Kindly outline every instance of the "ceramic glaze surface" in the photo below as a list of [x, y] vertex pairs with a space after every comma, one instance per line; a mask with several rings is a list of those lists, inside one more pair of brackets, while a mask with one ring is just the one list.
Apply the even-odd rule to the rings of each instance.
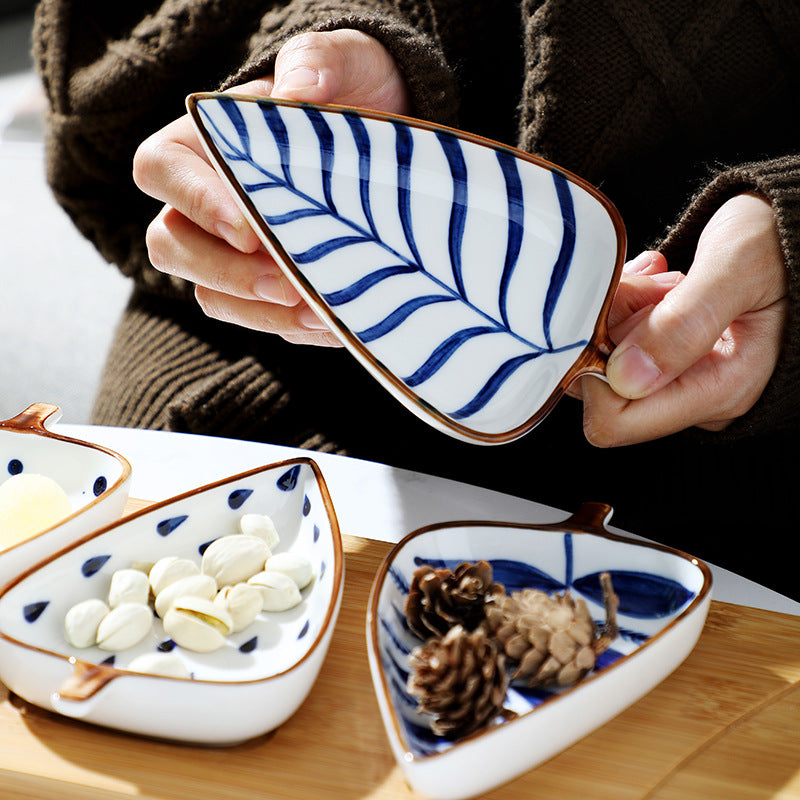
[[[700, 562], [682, 553], [600, 533], [580, 532], [555, 526], [530, 527], [498, 523], [455, 523], [427, 528], [406, 538], [390, 553], [372, 589], [368, 634], [373, 678], [391, 743], [413, 786], [434, 797], [465, 797], [508, 780], [583, 736], [640, 697], [673, 670], [692, 648], [702, 627], [710, 594], [710, 573]], [[505, 712], [477, 734], [455, 742], [433, 734], [428, 718], [416, 712], [416, 700], [406, 692], [409, 653], [422, 642], [407, 626], [404, 606], [414, 571], [423, 564], [452, 569], [464, 561], [486, 560], [493, 566], [494, 580], [504, 585], [508, 593], [527, 587], [551, 593], [567, 591], [584, 598], [599, 627], [605, 619], [599, 573], [609, 572], [620, 601], [618, 613], [619, 634], [609, 649], [600, 656], [596, 669], [582, 682], [566, 690], [529, 689], [513, 682], [506, 696]], [[483, 775], [474, 775], [471, 760], [484, 765]], [[466, 769], [470, 776], [456, 782], [448, 778]], [[650, 654], [663, 649], [654, 670]], [[593, 699], [598, 690], [604, 697], [605, 708]], [[581, 712], [582, 702], [594, 706]]]
[[551, 165], [505, 147], [417, 121], [343, 109], [219, 95], [195, 95], [188, 104], [210, 156], [271, 251], [308, 302], [382, 384], [423, 419], [456, 437], [488, 443], [512, 440], [533, 426], [578, 370], [579, 359], [599, 346], [604, 335], [604, 316], [624, 255], [624, 230], [611, 204], [591, 187]]
[[[70, 670], [69, 659], [116, 668], [110, 685], [85, 701], [90, 711], [79, 709], [80, 703], [54, 702], [55, 710], [113, 726], [120, 720], [134, 720], [119, 726], [142, 733], [194, 740], [225, 741], [263, 733], [284, 719], [277, 717], [288, 703], [291, 714], [310, 690], [336, 620], [343, 583], [343, 555], [335, 513], [320, 473], [309, 459], [296, 459], [244, 474], [137, 513], [67, 549], [6, 590], [0, 597], [0, 676], [15, 691], [28, 701], [47, 706]], [[69, 607], [88, 598], [106, 599], [114, 571], [171, 555], [194, 560], [199, 566], [203, 552], [217, 537], [238, 533], [238, 521], [244, 513], [269, 514], [281, 538], [274, 552], [290, 552], [309, 558], [313, 571], [313, 582], [301, 592], [303, 601], [290, 611], [259, 614], [253, 623], [240, 632], [227, 635], [224, 647], [207, 654], [179, 648], [165, 633], [157, 617], [149, 635], [137, 646], [111, 653], [96, 647], [74, 648], [64, 639], [64, 618]], [[117, 708], [113, 696], [123, 694], [115, 685], [131, 681], [136, 673], [124, 672], [133, 659], [144, 654], [175, 651], [192, 674], [188, 681], [148, 676], [143, 694]], [[234, 687], [237, 707], [213, 709], [215, 727], [197, 728], [206, 692], [214, 682]], [[273, 695], [270, 707], [243, 714], [240, 704], [248, 702], [248, 693], [261, 704]], [[133, 705], [151, 708], [166, 703], [163, 715], [137, 717]], [[37, 666], [21, 676], [13, 665], [21, 660], [32, 660]], [[297, 671], [297, 685], [290, 683]]]

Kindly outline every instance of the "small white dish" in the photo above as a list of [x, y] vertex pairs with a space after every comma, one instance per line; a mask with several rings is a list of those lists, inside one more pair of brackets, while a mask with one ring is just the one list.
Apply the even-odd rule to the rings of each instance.
[[[0, 679], [14, 692], [32, 704], [84, 721], [129, 732], [190, 743], [231, 744], [264, 734], [283, 723], [297, 710], [311, 690], [324, 659], [337, 618], [343, 589], [343, 550], [334, 508], [319, 467], [307, 458], [296, 458], [246, 472], [141, 510], [74, 543], [8, 585], [0, 596]], [[261, 612], [253, 623], [239, 633], [229, 634], [222, 649], [200, 654], [176, 646], [156, 618], [148, 636], [137, 646], [117, 652], [70, 646], [63, 635], [66, 612], [80, 600], [106, 597], [113, 572], [139, 562], [153, 562], [168, 555], [200, 560], [202, 552], [213, 539], [236, 532], [243, 513], [267, 514], [273, 519], [281, 539], [274, 552], [291, 552], [310, 559], [315, 578], [302, 592], [302, 602], [291, 610], [277, 613]], [[166, 651], [178, 655], [190, 673], [191, 678], [164, 677], [127, 670], [134, 657]]]
[[13, 418], [0, 422], [0, 483], [16, 474], [39, 474], [55, 480], [68, 496], [73, 510], [71, 514], [38, 534], [0, 550], [0, 586], [30, 566], [83, 535], [120, 517], [127, 501], [130, 487], [131, 466], [124, 457], [100, 445], [59, 435], [48, 430], [47, 426], [58, 421], [62, 413], [57, 406], [37, 402]]
[[[376, 576], [370, 596], [367, 619], [368, 652], [374, 685], [391, 748], [413, 789], [436, 800], [459, 800], [484, 793], [545, 761], [624, 710], [668, 676], [691, 652], [703, 628], [711, 597], [711, 573], [705, 564], [689, 555], [664, 547], [614, 535], [604, 528], [612, 510], [604, 504], [588, 504], [566, 522], [536, 526], [515, 523], [457, 522], [430, 526], [411, 533], [390, 551]], [[415, 571], [422, 563], [453, 569], [460, 563], [487, 560], [493, 567], [495, 581], [504, 584], [507, 592], [526, 587], [561, 593], [566, 589], [586, 600], [593, 617], [601, 624], [605, 618], [598, 575], [609, 571], [620, 602], [618, 613], [619, 634], [592, 672], [576, 685], [561, 691], [529, 690], [511, 683], [502, 715], [474, 734], [452, 741], [435, 735], [406, 689], [409, 653], [423, 641], [407, 627], [405, 601]]]
[[431, 425], [457, 439], [495, 445], [520, 437], [541, 421], [577, 376], [603, 373], [611, 346], [606, 319], [625, 257], [625, 231], [618, 211], [594, 186], [555, 165], [508, 146], [428, 122], [366, 110], [213, 93], [190, 95], [186, 104], [210, 159], [264, 244], [300, 294], [357, 359], [400, 402]]

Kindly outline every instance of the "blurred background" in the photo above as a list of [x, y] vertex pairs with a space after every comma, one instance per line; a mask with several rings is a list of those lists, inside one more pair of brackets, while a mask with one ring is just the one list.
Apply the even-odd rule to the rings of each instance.
[[77, 230], [52, 197], [45, 178], [42, 117], [43, 101], [31, 54], [31, 35], [35, 2], [31, 0], [0, 0], [0, 421], [14, 416], [33, 402], [46, 402], [61, 406], [64, 423], [88, 423], [93, 398], [112, 333], [130, 291], [130, 283], [102, 259]]

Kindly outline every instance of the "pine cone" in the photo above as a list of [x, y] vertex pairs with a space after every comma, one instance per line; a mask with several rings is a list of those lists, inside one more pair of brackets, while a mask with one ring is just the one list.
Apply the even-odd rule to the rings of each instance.
[[595, 666], [597, 657], [610, 645], [617, 633], [616, 617], [617, 597], [614, 593], [608, 573], [601, 575], [607, 619], [603, 629], [598, 632], [583, 598], [574, 598], [568, 593], [551, 596], [539, 590], [526, 589], [498, 599], [486, 608], [486, 626], [495, 637], [506, 654], [517, 666], [510, 679], [525, 681], [529, 687], [567, 686], [579, 681]]
[[424, 644], [413, 649], [409, 660], [410, 672], [407, 684], [408, 692], [418, 699], [417, 711], [433, 715], [432, 729], [435, 734], [449, 738], [459, 738], [473, 732], [487, 723], [502, 710], [509, 682], [505, 668], [505, 656], [481, 626], [470, 633], [460, 625], [454, 625], [442, 639], [431, 638]]
[[446, 568], [435, 569], [429, 565], [423, 565], [415, 571], [406, 602], [406, 616], [410, 629], [423, 639], [433, 636], [444, 636], [455, 624], [460, 624], [467, 630], [474, 630], [483, 620], [485, 600], [497, 594], [504, 594], [504, 587], [492, 582], [492, 568], [485, 560], [473, 564], [465, 562], [459, 565], [454, 572]]

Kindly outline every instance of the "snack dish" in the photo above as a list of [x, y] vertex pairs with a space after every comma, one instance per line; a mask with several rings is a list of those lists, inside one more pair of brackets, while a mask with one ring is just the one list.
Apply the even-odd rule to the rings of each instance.
[[224, 94], [197, 94], [186, 99], [189, 112], [211, 161], [261, 239], [300, 294], [354, 356], [394, 397], [425, 421], [453, 437], [483, 444], [497, 444], [517, 439], [539, 423], [579, 374], [602, 374], [610, 348], [606, 318], [625, 258], [625, 230], [617, 210], [594, 186], [555, 165], [499, 143], [420, 120], [357, 109]]
[[[61, 417], [60, 409], [54, 405], [37, 402], [13, 418], [0, 422], [0, 484], [14, 477], [35, 476], [54, 482], [60, 492], [66, 494], [71, 510], [58, 520], [33, 533], [28, 531], [21, 541], [10, 535], [6, 545], [0, 544], [0, 585], [30, 566], [83, 535], [119, 518], [123, 511], [129, 494], [131, 466], [123, 456], [99, 445], [59, 435], [47, 429]], [[18, 508], [14, 513], [20, 519], [20, 512]]]
[[[341, 604], [344, 567], [342, 544], [334, 508], [320, 469], [311, 459], [297, 458], [249, 471], [146, 508], [82, 538], [9, 584], [0, 596], [0, 680], [25, 700], [67, 716], [125, 731], [191, 743], [232, 744], [269, 732], [294, 714], [310, 692], [326, 654]], [[165, 631], [161, 620], [150, 611], [152, 624], [138, 644], [130, 631], [118, 649], [72, 646], [65, 637], [65, 620], [69, 611], [90, 597], [106, 602], [113, 574], [175, 558], [199, 563], [211, 542], [227, 535], [238, 535], [239, 520], [246, 511], [270, 515], [281, 536], [275, 550], [304, 556], [312, 563], [313, 579], [302, 591], [302, 602], [286, 612], [260, 614], [241, 631], [231, 630], [220, 648], [201, 653], [179, 646]], [[228, 612], [221, 607], [203, 607], [200, 598], [180, 597], [182, 609], [227, 618]], [[118, 628], [126, 632], [127, 619]]]
[[[409, 534], [390, 551], [376, 576], [370, 597], [367, 616], [368, 653], [374, 686], [390, 745], [412, 788], [436, 800], [458, 800], [484, 793], [545, 761], [618, 714], [666, 678], [691, 652], [703, 628], [711, 597], [711, 573], [705, 564], [692, 556], [662, 546], [615, 535], [604, 528], [612, 510], [604, 504], [588, 504], [564, 522], [544, 525], [466, 521], [432, 525]], [[618, 597], [616, 637], [598, 659], [595, 668], [575, 684], [562, 688], [532, 688], [512, 680], [501, 712], [472, 733], [457, 739], [433, 733], [430, 715], [418, 713], [417, 699], [408, 691], [411, 652], [424, 641], [409, 628], [405, 604], [415, 571], [424, 564], [452, 569], [461, 563], [485, 561], [492, 566], [493, 580], [510, 592], [528, 588], [554, 593], [568, 592], [585, 600], [594, 620], [602, 624], [606, 614], [599, 577], [607, 572]]]

